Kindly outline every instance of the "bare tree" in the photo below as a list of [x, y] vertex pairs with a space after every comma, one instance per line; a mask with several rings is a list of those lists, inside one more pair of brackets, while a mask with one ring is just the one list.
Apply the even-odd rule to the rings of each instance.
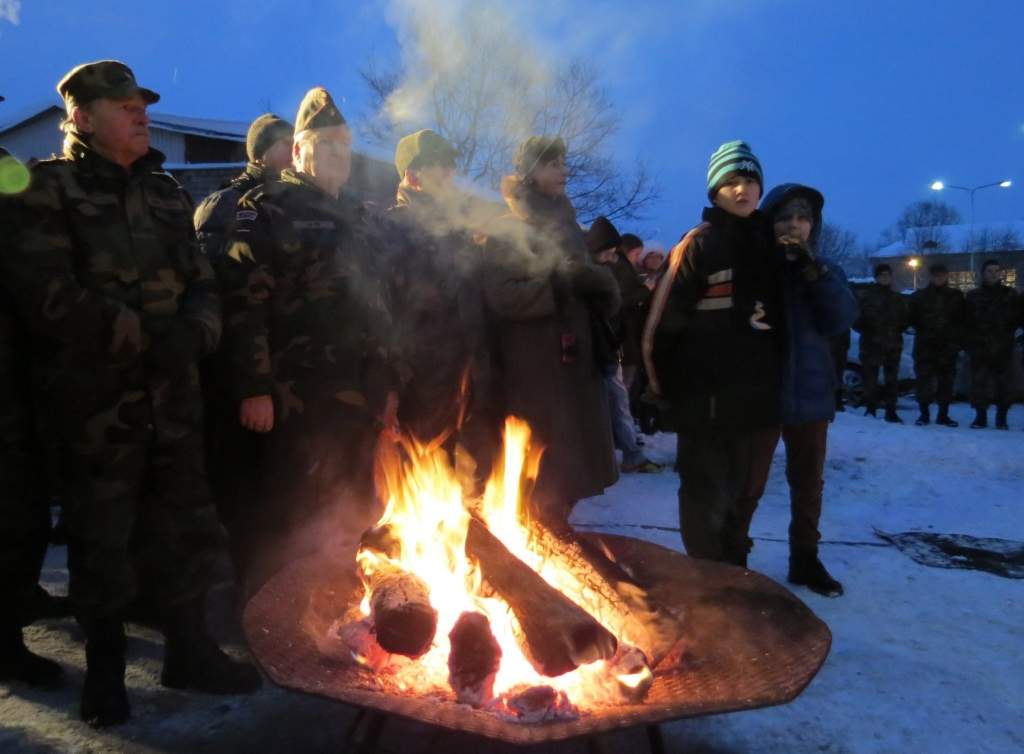
[[897, 237], [905, 242], [913, 249], [922, 249], [926, 243], [934, 244], [933, 248], [944, 250], [949, 246], [942, 226], [959, 224], [962, 220], [958, 211], [949, 205], [939, 201], [930, 200], [916, 202], [906, 207], [897, 220], [894, 227]]
[[360, 72], [369, 90], [374, 114], [366, 123], [367, 135], [382, 144], [393, 144], [405, 129], [431, 127], [456, 146], [460, 171], [494, 189], [509, 170], [517, 145], [530, 134], [560, 135], [568, 144], [568, 194], [585, 225], [601, 214], [613, 219], [634, 220], [644, 217], [644, 209], [660, 195], [656, 181], [639, 158], [625, 169], [611, 155], [611, 143], [620, 126], [620, 119], [593, 67], [577, 60], [561, 68], [539, 85], [535, 72], [504, 55], [489, 55], [484, 38], [475, 42], [470, 38], [463, 47], [477, 51], [470, 62], [437, 70], [415, 93], [429, 122], [407, 120], [407, 108], [394, 106], [395, 99], [403, 93], [403, 75], [398, 70], [380, 68], [371, 61]]
[[860, 256], [860, 251], [856, 234], [852, 231], [841, 227], [833, 223], [825, 222], [822, 227], [820, 236], [818, 240], [817, 249], [819, 256], [841, 266], [845, 269], [847, 264]]
[[1014, 228], [1010, 227], [1002, 228], [983, 228], [975, 232], [971, 245], [972, 251], [1010, 251], [1022, 249], [1021, 238]]

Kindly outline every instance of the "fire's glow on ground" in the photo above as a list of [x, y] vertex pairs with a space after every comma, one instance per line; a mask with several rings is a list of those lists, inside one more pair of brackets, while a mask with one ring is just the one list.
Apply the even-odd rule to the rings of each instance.
[[[466, 555], [466, 541], [472, 511], [516, 558], [529, 566], [549, 584], [596, 619], [624, 645], [637, 646], [643, 637], [631, 636], [627, 618], [606, 607], [575, 572], [531, 549], [531, 527], [526, 515], [526, 499], [539, 470], [541, 449], [531, 446], [529, 425], [511, 417], [506, 424], [503, 456], [487, 485], [482, 500], [469, 500], [444, 450], [406, 439], [378, 453], [377, 478], [387, 492], [387, 506], [377, 528], [387, 528], [400, 545], [389, 554], [363, 547], [357, 557], [365, 585], [378, 569], [395, 567], [419, 577], [429, 588], [431, 606], [438, 612], [436, 636], [428, 652], [414, 659], [392, 654], [384, 658], [357, 657], [357, 661], [374, 664], [378, 676], [388, 678], [387, 685], [405, 693], [452, 695], [449, 679], [450, 630], [464, 612], [485, 614], [502, 653], [494, 685], [494, 705], [502, 705], [501, 695], [525, 686], [548, 686], [557, 691], [567, 714], [576, 714], [573, 709], [622, 701], [623, 688], [636, 689], [652, 679], [649, 667], [611, 669], [606, 659], [582, 664], [575, 670], [553, 678], [542, 675], [532, 666], [516, 639], [519, 628], [515, 615], [501, 597], [489, 596], [479, 568]], [[360, 606], [363, 619], [370, 617], [370, 587]]]

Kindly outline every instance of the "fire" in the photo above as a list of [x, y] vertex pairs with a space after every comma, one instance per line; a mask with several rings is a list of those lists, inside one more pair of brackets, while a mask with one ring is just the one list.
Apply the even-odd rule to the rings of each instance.
[[[541, 676], [516, 642], [521, 629], [507, 602], [488, 592], [479, 568], [465, 553], [471, 518], [477, 517], [508, 551], [539, 574], [542, 579], [592, 616], [624, 644], [638, 645], [643, 637], [631, 636], [629, 620], [602, 607], [580, 575], [537, 553], [528, 512], [527, 499], [539, 472], [542, 450], [531, 443], [531, 430], [525, 422], [511, 417], [506, 422], [503, 454], [480, 500], [469, 499], [443, 448], [406, 437], [395, 442], [383, 441], [378, 451], [376, 471], [378, 488], [386, 495], [385, 510], [374, 531], [381, 533], [383, 545], [361, 548], [356, 558], [366, 591], [359, 609], [367, 620], [372, 612], [373, 585], [384, 574], [395, 570], [414, 575], [426, 586], [430, 605], [436, 613], [436, 631], [425, 653], [412, 659], [390, 655], [394, 660], [382, 671], [398, 689], [423, 694], [449, 694], [449, 633], [463, 612], [476, 612], [486, 616], [500, 650], [500, 663], [494, 683], [492, 704], [500, 704], [503, 695], [525, 687], [549, 685], [560, 698], [579, 706], [621, 701], [622, 696], [650, 681], [650, 669], [632, 664], [610, 666], [611, 660], [598, 660], [556, 677]], [[365, 653], [355, 659], [366, 663]]]

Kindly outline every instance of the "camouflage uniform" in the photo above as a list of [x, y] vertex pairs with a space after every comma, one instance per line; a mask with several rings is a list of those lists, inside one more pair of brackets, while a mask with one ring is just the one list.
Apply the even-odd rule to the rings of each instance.
[[[34, 382], [40, 392], [42, 432], [69, 447], [71, 496], [67, 512], [71, 596], [79, 617], [88, 620], [119, 616], [136, 594], [141, 580], [157, 606], [171, 610], [202, 595], [221, 536], [202, 470], [201, 404], [195, 351], [209, 353], [217, 346], [222, 326], [212, 271], [198, 250], [191, 224], [191, 205], [186, 193], [161, 167], [164, 156], [153, 149], [127, 171], [99, 155], [78, 137], [69, 136], [65, 157], [42, 162], [33, 169], [33, 186], [16, 201], [22, 233], [14, 250], [3, 258], [3, 273], [17, 299], [18, 309], [33, 333]], [[173, 368], [154, 365], [153, 359], [187, 331], [193, 344]]]
[[[3, 611], [3, 628], [22, 627], [34, 618], [38, 580], [49, 537], [50, 521], [43, 455], [35, 439], [32, 411], [29, 338], [14, 312], [11, 292], [5, 286], [0, 292], [0, 395], [4, 396], [0, 409], [0, 574], [0, 605]], [[10, 254], [17, 225], [9, 206], [11, 199], [0, 194], [0, 256]], [[0, 147], [0, 159], [13, 160], [4, 149]]]
[[279, 180], [267, 183], [242, 197], [228, 241], [225, 355], [231, 362], [235, 403], [252, 396], [273, 396], [275, 425], [267, 440], [267, 460], [262, 469], [267, 497], [253, 514], [251, 538], [254, 548], [263, 537], [277, 537], [298, 527], [349, 491], [364, 507], [372, 504], [372, 456], [376, 416], [383, 406], [384, 396], [397, 385], [388, 338], [391, 324], [379, 264], [383, 257], [385, 231], [367, 209], [346, 194], [334, 199], [300, 174], [285, 169]]
[[947, 406], [952, 401], [957, 359], [962, 344], [965, 301], [963, 293], [946, 285], [940, 286], [930, 285], [912, 294], [909, 306], [909, 323], [915, 330], [914, 348], [913, 352], [918, 401], [924, 413], [932, 401], [937, 401], [940, 406]]
[[878, 369], [883, 368], [885, 378], [884, 399], [887, 410], [894, 410], [897, 402], [899, 365], [903, 346], [903, 331], [908, 327], [908, 310], [902, 295], [887, 286], [875, 284], [862, 291], [859, 300], [861, 313], [853, 328], [860, 333], [860, 356], [864, 380], [864, 402], [870, 411], [878, 407]]
[[980, 286], [968, 292], [966, 298], [966, 342], [971, 364], [970, 402], [979, 411], [985, 411], [992, 401], [1003, 415], [1012, 401], [1012, 365], [1014, 334], [1019, 325], [1018, 295], [1014, 289], [1001, 284]]

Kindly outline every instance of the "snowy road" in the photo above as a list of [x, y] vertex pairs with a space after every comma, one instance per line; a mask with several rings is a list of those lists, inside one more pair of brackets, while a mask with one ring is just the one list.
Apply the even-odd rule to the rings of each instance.
[[[991, 752], [1001, 754], [1024, 751], [1024, 582], [977, 571], [927, 567], [875, 536], [875, 529], [893, 533], [917, 530], [1024, 541], [1024, 409], [1017, 407], [1010, 414], [1011, 432], [968, 430], [970, 412], [963, 404], [953, 407], [961, 428], [915, 427], [909, 404], [901, 413], [909, 425], [893, 426], [852, 414], [840, 415], [831, 434], [821, 557], [846, 587], [845, 597], [830, 601], [798, 588], [794, 590], [832, 627], [833, 651], [821, 673], [799, 699], [784, 707], [663, 725], [668, 752], [857, 752]], [[135, 713], [131, 723], [100, 735], [77, 721], [77, 697], [85, 659], [74, 624], [64, 621], [29, 629], [30, 646], [64, 664], [71, 681], [68, 691], [47, 695], [0, 685], [0, 751], [151, 752], [249, 752], [335, 751], [353, 712], [344, 706], [267, 686], [253, 697], [216, 698], [168, 691], [158, 687], [161, 651], [158, 634], [133, 628], [128, 682]], [[674, 473], [626, 477], [604, 497], [583, 502], [573, 515], [577, 526], [642, 537], [679, 550]], [[783, 583], [786, 575], [788, 499], [781, 461], [777, 462], [752, 531], [757, 543], [749, 566]], [[386, 730], [381, 750], [406, 754], [431, 750], [422, 727], [397, 722]], [[65, 589], [64, 553], [53, 550], [44, 576], [50, 589]], [[503, 751], [505, 747], [462, 737], [445, 746], [446, 751]], [[647, 445], [655, 460], [670, 461], [674, 454], [674, 437], [658, 436]], [[636, 734], [625, 733], [608, 741], [611, 751], [631, 750], [640, 743]], [[543, 749], [566, 754], [583, 748], [571, 743]]]

